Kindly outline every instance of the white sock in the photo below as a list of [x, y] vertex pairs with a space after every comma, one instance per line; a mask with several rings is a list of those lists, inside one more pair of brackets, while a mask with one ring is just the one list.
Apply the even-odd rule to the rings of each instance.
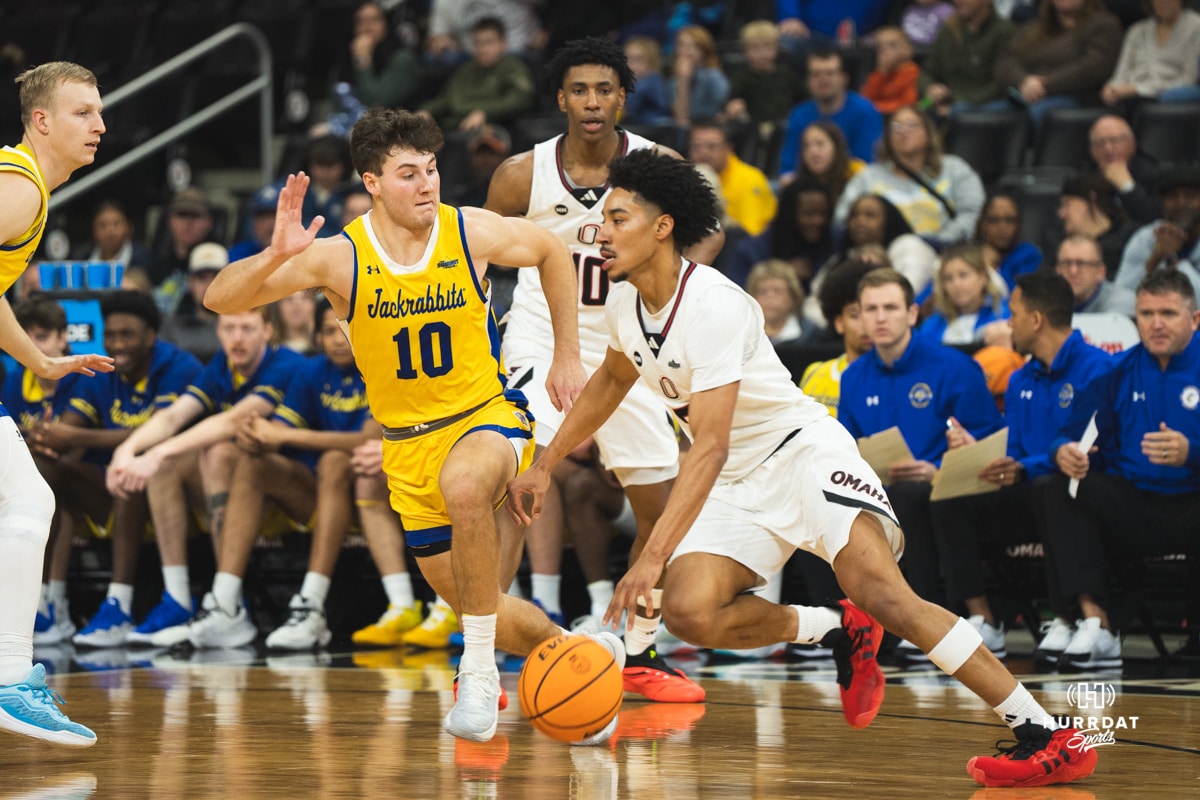
[[48, 601], [57, 604], [65, 604], [68, 599], [67, 592], [67, 581], [63, 580], [50, 580], [44, 587]]
[[460, 620], [462, 626], [464, 641], [464, 648], [459, 667], [460, 671], [487, 673], [496, 672], [495, 650], [496, 614], [484, 615], [475, 615], [463, 614]]
[[182, 607], [191, 610], [192, 606], [189, 572], [187, 565], [176, 565], [174, 566], [162, 566], [162, 572], [165, 591]]
[[235, 614], [242, 603], [242, 579], [230, 573], [222, 572], [216, 572], [212, 587], [212, 593], [221, 609], [231, 614]]
[[999, 717], [1013, 730], [1029, 721], [1055, 731], [1061, 727], [1032, 696], [1023, 684], [1019, 683], [1010, 696], [993, 709]]
[[661, 619], [661, 613], [662, 589], [652, 589], [652, 599], [655, 616], [650, 618], [646, 617], [640, 612], [634, 617], [634, 626], [632, 630], [626, 630], [624, 634], [626, 655], [638, 655], [644, 652], [652, 646], [655, 640]]
[[514, 577], [506, 593], [507, 594], [513, 597], [520, 598], [524, 598], [524, 593], [518, 577]]
[[412, 606], [414, 601], [411, 579], [407, 571], [383, 576], [381, 580], [390, 605], [396, 609], [403, 609]]
[[42, 584], [39, 597], [38, 613], [43, 616], [49, 616], [49, 611], [50, 598], [49, 595], [49, 588], [47, 584]]
[[324, 608], [331, 582], [330, 577], [310, 571], [305, 574], [300, 591], [300, 595], [320, 608]]
[[592, 582], [587, 585], [591, 606], [590, 614], [598, 618], [602, 618], [612, 600], [614, 592], [614, 583], [610, 579]]
[[830, 608], [793, 605], [790, 607], [796, 611], [798, 619], [798, 626], [797, 635], [793, 642], [805, 644], [819, 643], [829, 631], [842, 627], [841, 616], [838, 612]]
[[134, 591], [134, 586], [127, 584], [111, 583], [108, 588], [106, 598], [115, 598], [125, 614], [132, 616], [132, 599]]
[[561, 576], [557, 575], [540, 574], [534, 573], [531, 577], [531, 587], [532, 599], [540, 604], [548, 614], [561, 614], [560, 596]]

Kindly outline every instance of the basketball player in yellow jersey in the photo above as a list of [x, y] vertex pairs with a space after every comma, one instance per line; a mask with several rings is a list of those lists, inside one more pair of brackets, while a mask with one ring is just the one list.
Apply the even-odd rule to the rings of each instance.
[[[564, 244], [534, 223], [472, 208], [441, 206], [437, 156], [444, 139], [435, 123], [406, 111], [372, 109], [359, 120], [351, 134], [352, 160], [374, 202], [371, 211], [348, 225], [342, 236], [313, 240], [323, 221], [319, 216], [305, 229], [300, 209], [309, 180], [303, 173], [289, 177], [279, 199], [272, 243], [262, 253], [227, 266], [208, 289], [204, 303], [218, 313], [238, 313], [310, 287], [321, 287], [348, 333], [375, 418], [384, 426], [384, 464], [393, 500], [425, 578], [458, 614], [465, 635], [456, 702], [444, 725], [455, 736], [486, 742], [495, 734], [500, 694], [494, 648], [522, 655], [561, 630], [531, 603], [500, 594], [498, 537], [493, 514], [509, 481], [532, 456], [532, 430], [521, 393], [506, 388], [494, 319], [490, 312], [485, 274], [488, 262], [537, 265], [554, 327], [555, 354], [546, 385], [557, 406], [569, 409], [585, 380], [579, 357], [574, 266]], [[620, 641], [610, 636], [606, 643], [623, 664]]]
[[[18, 79], [24, 137], [18, 146], [0, 148], [0, 339], [0, 347], [41, 378], [58, 379], [71, 372], [113, 371], [111, 357], [90, 355], [50, 358], [41, 353], [17, 322], [8, 301], [1, 296], [20, 278], [40, 243], [46, 221], [49, 192], [67, 180], [76, 168], [92, 163], [104, 127], [95, 76], [88, 69], [66, 62], [52, 62], [24, 72]], [[56, 706], [62, 700], [46, 687], [44, 666], [32, 664], [32, 637], [38, 603], [43, 559], [55, 506], [52, 491], [41, 477], [11, 416], [0, 406], [0, 729], [67, 746], [86, 747], [97, 742], [93, 731], [67, 718]]]

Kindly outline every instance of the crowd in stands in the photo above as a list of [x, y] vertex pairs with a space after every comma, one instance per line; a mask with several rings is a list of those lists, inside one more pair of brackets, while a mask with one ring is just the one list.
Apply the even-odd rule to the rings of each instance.
[[[799, 384], [860, 438], [898, 427], [913, 455], [881, 475], [906, 536], [904, 571], [917, 593], [969, 617], [993, 652], [1005, 654], [1005, 623], [980, 566], [1000, 545], [1036, 539], [1046, 547], [1049, 620], [1038, 656], [1082, 668], [1120, 666], [1121, 651], [1110, 571], [1128, 558], [1186, 554], [1194, 571], [1186, 611], [1191, 647], [1200, 650], [1200, 536], [1200, 350], [1196, 301], [1200, 282], [1200, 13], [1182, 0], [1150, 0], [1143, 19], [1101, 0], [851, 0], [823, 3], [776, 0], [760, 18], [733, 18], [734, 3], [643, 3], [637, 22], [584, 2], [623, 46], [638, 85], [626, 100], [621, 124], [678, 151], [705, 171], [722, 202], [726, 243], [714, 265], [759, 300], [770, 342], [789, 351]], [[528, 0], [429, 0], [417, 24], [372, 1], [345, 10], [353, 18], [293, 162], [228, 213], [204, 182], [175, 191], [143, 241], [144, 221], [116, 199], [94, 204], [90, 240], [71, 249], [73, 259], [124, 263], [123, 285], [102, 300], [103, 348], [117, 359], [113, 375], [52, 385], [18, 369], [4, 380], [3, 403], [19, 419], [60, 502], [61, 545], [48, 558], [37, 642], [105, 647], [134, 643], [236, 647], [258, 635], [246, 614], [242, 583], [257, 535], [296, 526], [313, 532], [308, 571], [267, 646], [301, 650], [329, 644], [324, 607], [338, 550], [352, 524], [367, 537], [390, 604], [377, 623], [354, 634], [360, 644], [446, 646], [457, 625], [443, 604], [426, 616], [406, 570], [399, 521], [387, 507], [374, 424], [348, 346], [327, 303], [303, 294], [254, 313], [219, 318], [203, 307], [204, 290], [224, 265], [261, 251], [270, 241], [283, 173], [302, 167], [311, 177], [302, 222], [323, 216], [326, 237], [371, 208], [351, 164], [346, 136], [369, 105], [407, 107], [435, 118], [448, 137], [440, 165], [443, 201], [482, 206], [491, 175], [505, 158], [560, 130], [558, 102], [540, 83], [540, 61], [580, 23]], [[945, 454], [1008, 427], [1007, 454], [980, 474], [997, 492], [931, 502], [932, 482]], [[68, 606], [69, 542], [92, 526], [112, 541], [112, 580], [100, 609]], [[66, 348], [67, 319], [30, 272], [19, 290], [18, 319], [47, 353]], [[591, 451], [579, 454], [578, 506], [602, 522], [622, 515], [621, 497]], [[1016, 135], [1019, 160], [997, 172], [962, 145], [966, 122], [992, 114], [1009, 122], [994, 151]], [[1138, 143], [1155, 108], [1193, 109], [1191, 150], [1150, 153]], [[138, 552], [151, 523], [162, 563], [162, 599], [139, 620], [133, 606]], [[217, 574], [200, 600], [187, 567], [186, 538], [198, 520], [215, 535]], [[1073, 126], [1075, 163], [1038, 164], [1039, 149], [1061, 130], [1064, 109], [1091, 115]], [[828, 566], [802, 554], [793, 563], [814, 602], [840, 594]], [[494, 268], [493, 301], [498, 317], [507, 309], [513, 278]], [[540, 582], [532, 593], [547, 611], [563, 613], [557, 583]], [[1091, 461], [1077, 447], [1094, 410], [1099, 436]], [[593, 557], [585, 564], [591, 585], [619, 577], [598, 575]], [[917, 659], [921, 651], [902, 641], [897, 651]]]

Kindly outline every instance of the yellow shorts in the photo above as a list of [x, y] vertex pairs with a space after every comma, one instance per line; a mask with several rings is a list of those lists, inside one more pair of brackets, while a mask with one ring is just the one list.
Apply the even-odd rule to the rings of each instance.
[[448, 550], [451, 536], [450, 520], [440, 488], [439, 477], [446, 457], [454, 445], [465, 436], [475, 431], [492, 430], [506, 437], [515, 450], [518, 474], [528, 468], [533, 458], [533, 422], [521, 407], [500, 395], [476, 412], [443, 428], [399, 441], [383, 440], [383, 469], [387, 476], [392, 508], [400, 515], [408, 545], [417, 550], [419, 555], [431, 555]]

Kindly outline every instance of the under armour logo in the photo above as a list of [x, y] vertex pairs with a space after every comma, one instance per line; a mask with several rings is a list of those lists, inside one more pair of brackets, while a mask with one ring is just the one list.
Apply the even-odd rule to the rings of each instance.
[[366, 271], [368, 275], [379, 274], [381, 271], [379, 267], [374, 265], [366, 265]]
[[878, 406], [880, 402], [879, 396], [870, 396], [866, 398], [866, 406]]
[[1146, 393], [1134, 390], [1132, 394], [1133, 394], [1132, 402], [1145, 401], [1146, 399]]
[[1033, 394], [1032, 390], [1021, 390], [1019, 394], [1020, 394], [1020, 399], [1026, 400], [1030, 400], [1033, 398]]

